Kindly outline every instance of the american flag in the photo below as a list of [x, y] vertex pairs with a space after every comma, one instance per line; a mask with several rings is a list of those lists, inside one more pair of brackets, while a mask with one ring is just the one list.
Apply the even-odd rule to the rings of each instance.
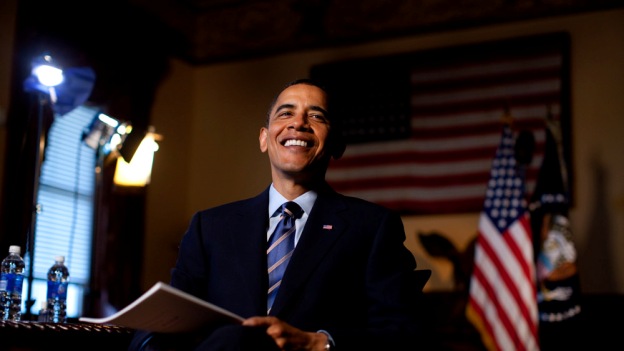
[[[507, 112], [514, 116], [514, 130], [531, 132], [534, 143], [533, 156], [525, 166], [527, 189], [531, 193], [542, 160], [545, 137], [543, 125], [546, 117], [560, 118], [562, 111], [564, 53], [559, 45], [524, 45], [516, 43], [507, 47], [496, 46], [424, 56], [415, 55], [386, 61], [382, 60], [325, 67], [325, 78], [344, 81], [334, 89], [340, 94], [338, 103], [348, 103], [340, 112], [350, 118], [343, 127], [349, 143], [342, 159], [332, 161], [327, 173], [327, 181], [339, 192], [373, 201], [403, 213], [418, 214], [463, 213], [480, 211], [488, 179], [490, 163], [500, 137], [500, 117]], [[479, 52], [478, 56], [466, 55], [471, 51]]]
[[502, 138], [491, 167], [491, 174], [479, 223], [479, 232], [475, 250], [473, 271], [470, 282], [469, 297], [466, 312], [467, 317], [479, 331], [484, 345], [490, 350], [539, 350], [538, 317], [532, 235], [523, 179], [518, 173], [514, 150], [514, 137], [510, 128], [507, 124], [503, 130]]

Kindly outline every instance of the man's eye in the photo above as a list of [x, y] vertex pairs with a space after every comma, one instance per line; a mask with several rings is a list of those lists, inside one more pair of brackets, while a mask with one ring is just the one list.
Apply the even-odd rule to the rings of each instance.
[[324, 122], [328, 121], [327, 120], [325, 116], [320, 114], [314, 114], [309, 117], [319, 121]]

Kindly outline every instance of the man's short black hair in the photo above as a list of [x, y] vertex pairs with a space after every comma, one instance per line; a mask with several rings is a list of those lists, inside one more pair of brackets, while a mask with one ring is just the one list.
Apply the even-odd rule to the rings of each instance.
[[[330, 100], [330, 95], [325, 87], [320, 83], [312, 79], [308, 78], [300, 78], [289, 82], [279, 91], [275, 95], [272, 100], [267, 113], [266, 117], [265, 126], [268, 127], [269, 122], [272, 110], [274, 108], [278, 98], [281, 93], [288, 88], [295, 85], [302, 84], [314, 86], [324, 91], [327, 97], [328, 105]], [[330, 107], [328, 106], [328, 116], [326, 116], [330, 121], [332, 120]]]

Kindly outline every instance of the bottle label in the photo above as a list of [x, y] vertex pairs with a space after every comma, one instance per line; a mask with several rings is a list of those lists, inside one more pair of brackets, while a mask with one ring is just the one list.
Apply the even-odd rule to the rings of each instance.
[[0, 291], [5, 291], [21, 293], [22, 290], [23, 276], [18, 274], [12, 273], [3, 273], [0, 279]]
[[2, 273], [0, 277], [0, 291], [7, 291], [8, 280], [7, 273]]
[[64, 282], [48, 281], [48, 285], [47, 296], [48, 299], [55, 299], [66, 300], [67, 294], [67, 292], [68, 282]]
[[24, 276], [20, 274], [16, 274], [15, 276], [13, 290], [11, 290], [15, 293], [19, 293], [21, 296], [22, 291], [23, 283]]

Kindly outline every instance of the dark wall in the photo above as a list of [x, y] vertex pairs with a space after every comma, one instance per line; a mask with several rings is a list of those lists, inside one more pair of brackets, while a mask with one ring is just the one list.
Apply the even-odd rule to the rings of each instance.
[[[20, 0], [18, 4], [9, 107], [7, 121], [6, 157], [4, 171], [3, 197], [0, 203], [0, 247], [18, 244], [23, 248], [29, 247], [27, 240], [32, 230], [34, 180], [36, 164], [41, 162], [45, 149], [39, 151], [37, 156], [36, 144], [39, 105], [37, 98], [23, 89], [23, 82], [30, 74], [30, 63], [33, 57], [49, 52], [62, 67], [91, 67], [96, 73], [95, 85], [87, 103], [101, 107], [107, 114], [131, 123], [135, 131], [146, 131], [149, 125], [152, 104], [157, 86], [168, 72], [169, 52], [172, 40], [166, 30], [155, 21], [121, 0], [106, 1], [100, 4], [84, 1], [70, 1], [54, 2], [35, 0]], [[140, 192], [129, 193], [115, 193], [111, 182], [105, 182], [100, 195], [108, 203], [98, 204], [95, 219], [119, 218], [114, 223], [109, 221], [96, 221], [94, 231], [95, 236], [93, 257], [95, 269], [91, 286], [92, 304], [110, 304], [118, 308], [123, 307], [139, 293], [139, 278], [142, 247], [144, 212], [144, 194]], [[47, 105], [43, 107], [43, 129], [41, 133], [44, 140], [48, 128], [55, 118]], [[121, 285], [111, 284], [110, 275], [117, 269], [134, 276], [124, 278]], [[103, 291], [114, 285], [124, 293]], [[136, 254], [118, 254], [121, 247]], [[85, 312], [100, 310], [95, 306], [86, 306]], [[124, 238], [131, 230], [133, 241], [127, 242]], [[106, 167], [115, 167], [113, 162]], [[110, 169], [104, 174], [112, 174]]]

